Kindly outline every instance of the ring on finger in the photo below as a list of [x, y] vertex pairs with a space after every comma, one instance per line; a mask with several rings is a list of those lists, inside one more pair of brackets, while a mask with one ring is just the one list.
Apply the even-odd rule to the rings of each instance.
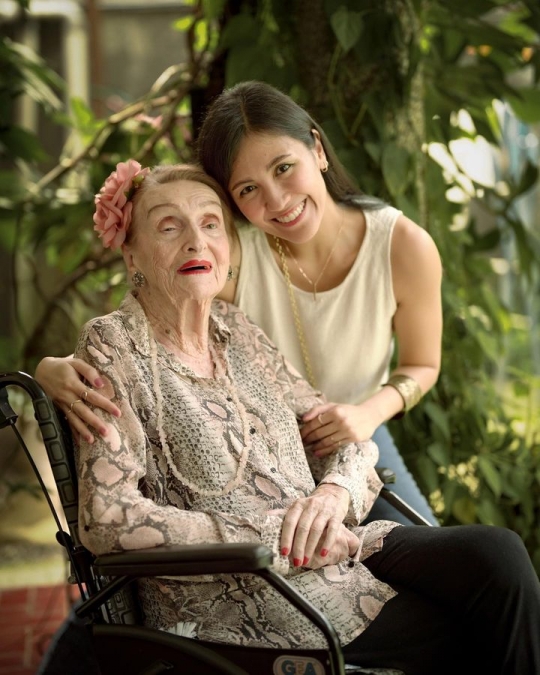
[[82, 402], [82, 400], [81, 399], [77, 399], [70, 405], [69, 412], [71, 413], [73, 412], [73, 408], [76, 403]]
[[88, 389], [84, 389], [84, 390], [81, 395], [84, 400], [84, 402], [87, 402], [88, 396]]
[[323, 425], [324, 423], [322, 419], [322, 417], [323, 413], [319, 413], [317, 416], [317, 418], [320, 424]]

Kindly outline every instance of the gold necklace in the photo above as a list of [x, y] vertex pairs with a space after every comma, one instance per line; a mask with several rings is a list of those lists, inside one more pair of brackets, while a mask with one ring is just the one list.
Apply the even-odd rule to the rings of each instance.
[[[274, 235], [274, 241], [281, 263], [283, 274], [285, 278], [296, 331], [300, 346], [302, 357], [306, 371], [308, 381], [314, 389], [317, 389], [304, 332], [299, 313], [290, 276], [290, 272], [285, 254], [279, 238]], [[314, 284], [308, 277], [295, 259], [286, 243], [284, 242], [286, 247], [301, 273], [312, 286], [314, 290], [314, 300], [316, 300], [316, 288], [322, 277], [336, 246], [338, 240], [344, 225], [344, 219], [343, 219], [334, 244], [320, 274]]]
[[319, 275], [315, 281], [312, 281], [300, 265], [285, 241], [283, 242], [290, 256], [295, 263], [299, 271], [303, 277], [312, 287], [314, 300], [317, 301], [317, 287], [323, 276], [329, 264], [331, 258], [335, 250], [344, 225], [344, 217], [343, 219], [340, 228], [336, 236], [335, 240]]
[[306, 371], [308, 381], [314, 389], [316, 386], [313, 372], [303, 329], [300, 318], [292, 284], [285, 254], [279, 238], [274, 236], [275, 243], [281, 263], [283, 272], [285, 279], [297, 335], [299, 341], [302, 357]]

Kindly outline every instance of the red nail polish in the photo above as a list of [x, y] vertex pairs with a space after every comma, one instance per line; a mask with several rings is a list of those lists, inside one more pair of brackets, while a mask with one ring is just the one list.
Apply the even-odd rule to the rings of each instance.
[[321, 549], [320, 555], [322, 556], [320, 557], [324, 557], [327, 556], [328, 552], [328, 550], [326, 549]]
[[308, 557], [304, 557], [302, 565], [304, 566], [308, 563], [309, 559]]
[[97, 378], [94, 383], [96, 387], [102, 387], [104, 386], [104, 382], [101, 378]]
[[289, 554], [289, 548], [285, 547], [282, 547], [281, 552], [282, 555], [285, 556]]
[[301, 563], [300, 559], [296, 558], [294, 558], [293, 562], [295, 567], [299, 567]]

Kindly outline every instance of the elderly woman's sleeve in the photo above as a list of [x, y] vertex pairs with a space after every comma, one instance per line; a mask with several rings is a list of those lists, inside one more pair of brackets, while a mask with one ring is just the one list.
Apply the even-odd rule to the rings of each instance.
[[306, 455], [315, 479], [320, 484], [335, 484], [347, 489], [350, 495], [350, 504], [346, 522], [352, 525], [359, 525], [369, 513], [382, 487], [382, 483], [375, 469], [379, 454], [378, 448], [372, 440], [359, 443], [350, 443], [341, 447], [337, 452], [322, 458], [317, 458], [307, 450]]
[[230, 513], [193, 511], [165, 503], [161, 504], [144, 496], [140, 489], [147, 477], [146, 455], [148, 440], [141, 422], [130, 402], [130, 395], [137, 383], [128, 380], [131, 369], [130, 357], [121, 354], [115, 343], [113, 330], [104, 340], [104, 331], [89, 326], [83, 330], [76, 354], [98, 369], [106, 383], [104, 393], [112, 398], [122, 413], [119, 419], [100, 409], [93, 410], [101, 419], [106, 430], [105, 438], [97, 434], [93, 444], [81, 440], [77, 458], [77, 468], [79, 480], [79, 524], [82, 543], [95, 554], [168, 545], [233, 542], [261, 543], [269, 547], [275, 554], [275, 568], [282, 573], [288, 573], [288, 560], [279, 555], [279, 540], [282, 523], [281, 515], [262, 515], [249, 519]]
[[[324, 458], [317, 458], [307, 449], [306, 454], [314, 479], [320, 484], [329, 483], [338, 485], [348, 489], [350, 496], [350, 507], [346, 522], [356, 526], [367, 516], [380, 491], [382, 484], [375, 469], [379, 454], [377, 446], [371, 440], [363, 442], [346, 444], [338, 451]], [[298, 419], [315, 406], [325, 402], [325, 398], [321, 392], [313, 388], [281, 353], [263, 331], [246, 317], [240, 310], [236, 310], [236, 321], [242, 333], [248, 333], [255, 346], [254, 353], [265, 359], [270, 377], [276, 380], [286, 403], [295, 413]]]

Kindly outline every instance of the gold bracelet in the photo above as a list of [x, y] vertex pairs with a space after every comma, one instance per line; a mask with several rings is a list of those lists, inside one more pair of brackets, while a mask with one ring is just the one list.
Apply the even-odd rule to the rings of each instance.
[[416, 380], [409, 376], [397, 374], [390, 377], [388, 381], [382, 385], [385, 386], [392, 386], [400, 395], [404, 403], [404, 408], [402, 412], [397, 414], [394, 419], [400, 418], [418, 404], [422, 397], [422, 391]]

